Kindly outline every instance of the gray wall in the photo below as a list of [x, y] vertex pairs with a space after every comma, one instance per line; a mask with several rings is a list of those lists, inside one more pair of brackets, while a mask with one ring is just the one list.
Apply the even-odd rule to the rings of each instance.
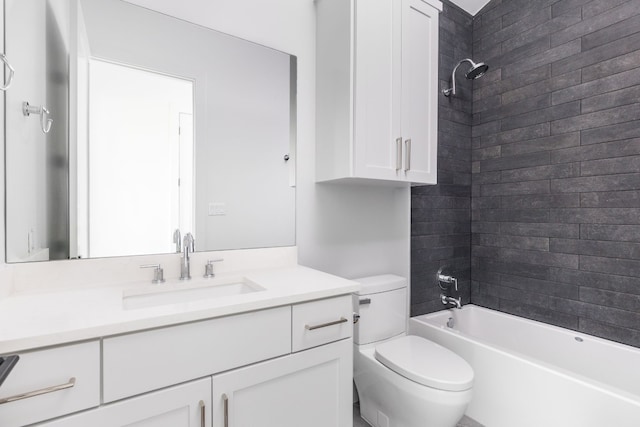
[[473, 83], [472, 298], [473, 303], [640, 347], [640, 121], [640, 0], [625, 1], [617, 0], [495, 0], [474, 18], [473, 41], [474, 58], [491, 64], [491, 71], [482, 79]]
[[[439, 142], [439, 185], [412, 189], [412, 316], [442, 309], [432, 275], [443, 262], [455, 265], [464, 280], [472, 272], [471, 299], [473, 303], [640, 347], [640, 0], [493, 0], [473, 19], [446, 1], [440, 24], [440, 78], [443, 88], [456, 61], [468, 57], [491, 64], [490, 72], [471, 86], [459, 72], [460, 94], [453, 100], [440, 99]], [[463, 298], [468, 300], [469, 281], [462, 280]], [[468, 253], [469, 223], [472, 229], [471, 261]], [[472, 171], [471, 199], [468, 195], [469, 164]], [[468, 149], [469, 133], [472, 137], [471, 162]], [[472, 220], [467, 216], [471, 205]]]
[[[448, 98], [439, 94], [438, 171], [438, 185], [413, 187], [411, 194], [411, 284], [411, 312], [413, 316], [443, 309], [439, 298], [440, 290], [435, 283], [435, 274], [441, 265], [452, 266], [456, 271], [464, 303], [469, 303], [470, 269], [471, 140], [472, 113], [471, 109], [472, 83], [464, 78], [457, 80], [457, 96]], [[439, 47], [440, 52], [439, 77], [441, 90], [449, 86], [451, 71], [460, 59], [471, 57], [472, 45], [472, 19], [470, 15], [445, 0], [440, 18]]]

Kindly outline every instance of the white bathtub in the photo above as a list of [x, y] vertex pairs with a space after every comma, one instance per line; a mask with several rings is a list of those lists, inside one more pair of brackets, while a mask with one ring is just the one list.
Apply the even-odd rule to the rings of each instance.
[[[460, 310], [453, 309], [410, 318], [409, 333], [427, 338], [452, 350], [461, 356], [473, 367], [475, 374], [473, 397], [466, 414], [488, 427], [640, 427], [640, 349], [616, 343], [565, 329], [475, 306], [469, 305]], [[449, 318], [453, 319], [454, 327], [450, 328], [446, 325]]]

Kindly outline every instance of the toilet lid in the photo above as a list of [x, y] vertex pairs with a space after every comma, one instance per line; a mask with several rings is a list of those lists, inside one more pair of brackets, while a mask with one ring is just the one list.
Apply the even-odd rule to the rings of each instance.
[[448, 349], [426, 339], [416, 336], [405, 336], [377, 345], [375, 351], [375, 358], [384, 365], [402, 376], [426, 386], [442, 390], [457, 391], [467, 390], [472, 386], [474, 374], [470, 365], [462, 358]]

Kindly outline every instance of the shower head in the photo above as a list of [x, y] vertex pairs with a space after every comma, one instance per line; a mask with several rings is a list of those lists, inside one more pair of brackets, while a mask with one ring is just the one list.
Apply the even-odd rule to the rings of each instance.
[[481, 77], [485, 74], [489, 67], [489, 66], [482, 62], [476, 64], [473, 60], [467, 58], [460, 61], [454, 68], [452, 72], [451, 79], [452, 84], [451, 88], [443, 90], [445, 96], [455, 95], [456, 91], [455, 74], [458, 68], [462, 63], [467, 62], [472, 66], [465, 74], [466, 78], [472, 80], [477, 79]]
[[466, 78], [472, 80], [477, 79], [481, 77], [485, 74], [489, 67], [484, 63], [481, 62], [472, 66], [466, 74], [465, 73]]

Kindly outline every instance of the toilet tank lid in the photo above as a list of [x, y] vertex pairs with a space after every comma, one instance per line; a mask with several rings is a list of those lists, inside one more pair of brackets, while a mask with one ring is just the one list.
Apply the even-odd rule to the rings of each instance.
[[407, 279], [403, 277], [391, 274], [385, 274], [383, 275], [372, 276], [353, 279], [355, 281], [361, 284], [361, 289], [356, 293], [359, 295], [364, 295], [388, 291], [407, 287]]

